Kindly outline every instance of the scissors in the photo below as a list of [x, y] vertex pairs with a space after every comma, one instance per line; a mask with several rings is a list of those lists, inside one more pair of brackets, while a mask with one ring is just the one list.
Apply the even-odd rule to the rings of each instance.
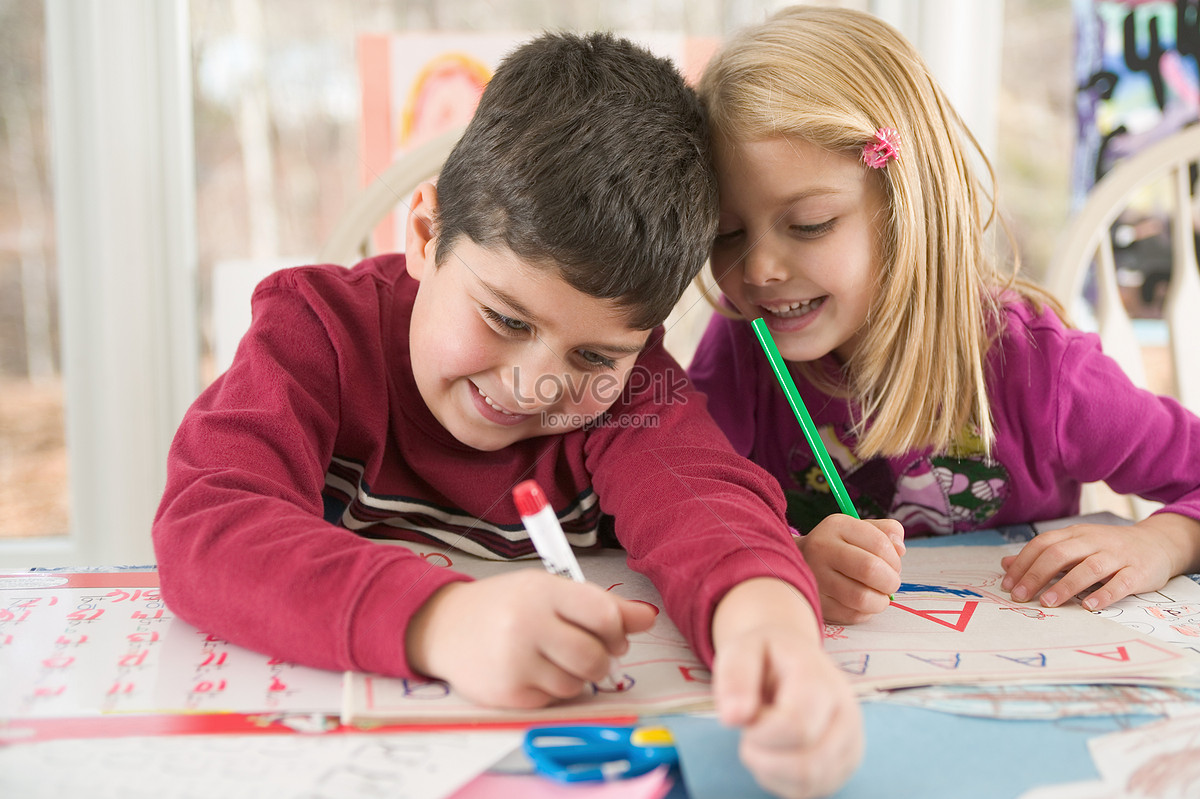
[[578, 725], [534, 728], [525, 733], [523, 749], [540, 773], [562, 782], [612, 780], [642, 775], [662, 765], [676, 765], [678, 757], [672, 736], [665, 727], [643, 726], [614, 726]]

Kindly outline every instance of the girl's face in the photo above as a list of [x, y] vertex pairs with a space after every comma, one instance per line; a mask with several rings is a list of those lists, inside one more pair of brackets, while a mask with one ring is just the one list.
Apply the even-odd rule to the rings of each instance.
[[856, 158], [826, 150], [801, 139], [782, 136], [716, 148], [715, 164], [719, 181], [721, 218], [710, 261], [715, 282], [740, 313], [748, 319], [764, 318], [785, 360], [813, 361], [833, 352], [843, 363], [853, 352], [862, 333], [878, 282], [878, 228], [887, 221], [886, 199], [881, 177]]

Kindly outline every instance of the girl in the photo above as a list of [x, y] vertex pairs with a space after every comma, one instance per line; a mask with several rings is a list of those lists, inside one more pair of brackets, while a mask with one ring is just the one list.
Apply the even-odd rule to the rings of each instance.
[[[896, 30], [870, 15], [841, 8], [792, 7], [732, 39], [706, 68], [700, 88], [713, 124], [722, 215], [710, 262], [726, 306], [705, 331], [690, 372], [734, 446], [776, 475], [786, 490], [790, 523], [807, 532], [799, 544], [819, 580], [826, 619], [851, 624], [883, 610], [898, 586], [904, 535], [944, 534], [1078, 514], [1081, 483], [1103, 480], [1120, 493], [1135, 493], [1165, 503], [1165, 508], [1131, 528], [1084, 523], [1037, 536], [1018, 555], [1003, 559], [1003, 586], [1019, 602], [1038, 596], [1051, 608], [1099, 582], [1083, 606], [1096, 611], [1131, 593], [1156, 589], [1173, 575], [1200, 570], [1200, 420], [1171, 399], [1139, 390], [1101, 350], [1097, 338], [1065, 326], [1058, 304], [1033, 285], [1002, 273], [984, 238], [995, 211], [978, 167], [991, 167], [913, 47]], [[841, 516], [748, 324], [764, 317], [861, 515], [873, 522]]]

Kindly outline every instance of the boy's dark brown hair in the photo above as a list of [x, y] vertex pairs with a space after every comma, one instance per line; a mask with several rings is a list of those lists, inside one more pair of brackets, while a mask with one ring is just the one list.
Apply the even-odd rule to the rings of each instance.
[[571, 286], [595, 298], [612, 299], [628, 311], [632, 329], [649, 329], [661, 323], [707, 258], [718, 221], [717, 187], [711, 164], [705, 119], [697, 97], [671, 62], [611, 34], [546, 33], [508, 54], [487, 86], [470, 124], [446, 161], [437, 182], [438, 196], [436, 262], [441, 263], [461, 235], [484, 247], [505, 247], [528, 262], [556, 267]]

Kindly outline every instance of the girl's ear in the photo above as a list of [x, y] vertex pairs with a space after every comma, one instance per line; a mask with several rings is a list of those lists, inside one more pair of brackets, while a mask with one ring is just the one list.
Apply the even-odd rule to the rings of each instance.
[[411, 200], [407, 217], [405, 250], [407, 271], [412, 278], [419, 281], [427, 269], [435, 268], [434, 257], [436, 246], [435, 224], [437, 199], [436, 186], [431, 182], [423, 182], [416, 188]]

